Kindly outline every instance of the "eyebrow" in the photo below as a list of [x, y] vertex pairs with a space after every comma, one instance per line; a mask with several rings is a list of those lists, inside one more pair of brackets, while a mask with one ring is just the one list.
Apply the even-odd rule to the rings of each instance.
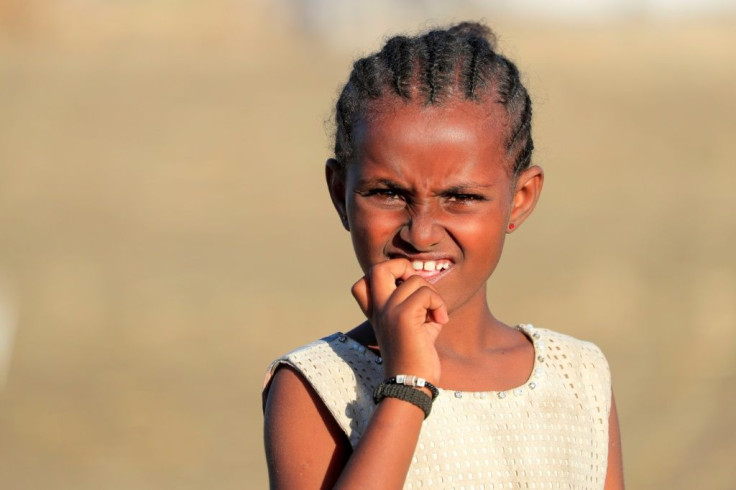
[[486, 185], [475, 183], [466, 182], [468, 183], [459, 183], [446, 188], [441, 192], [454, 193], [458, 193], [472, 189], [490, 189], [493, 185]]
[[390, 189], [403, 189], [404, 187], [396, 182], [389, 179], [383, 178], [376, 179], [362, 179], [358, 181], [358, 187], [370, 186], [377, 185], [381, 185], [385, 186]]
[[[439, 192], [440, 194], [449, 193], [460, 193], [474, 189], [489, 189], [493, 187], [492, 185], [481, 184], [473, 182], [459, 182], [445, 188], [442, 188]], [[372, 179], [360, 180], [358, 183], [358, 187], [377, 185], [382, 185], [389, 189], [403, 190], [406, 187], [392, 180], [384, 178], [379, 178], [377, 179]]]

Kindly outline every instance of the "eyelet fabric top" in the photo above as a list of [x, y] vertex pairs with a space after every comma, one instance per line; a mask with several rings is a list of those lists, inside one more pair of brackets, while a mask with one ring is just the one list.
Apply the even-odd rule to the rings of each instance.
[[[611, 383], [608, 363], [599, 348], [591, 343], [549, 330], [521, 324], [518, 328], [531, 340], [535, 350], [534, 365], [528, 378], [523, 384], [503, 391], [467, 392], [437, 387], [440, 394], [432, 404], [432, 414], [424, 422], [404, 488], [554, 488], [603, 489], [607, 467], [608, 421], [611, 399]], [[373, 389], [384, 381], [383, 366], [376, 362], [378, 355], [340, 332], [295, 350], [273, 362], [267, 372], [264, 390], [279, 365], [290, 365], [309, 382], [354, 448], [366, 429], [374, 409]]]

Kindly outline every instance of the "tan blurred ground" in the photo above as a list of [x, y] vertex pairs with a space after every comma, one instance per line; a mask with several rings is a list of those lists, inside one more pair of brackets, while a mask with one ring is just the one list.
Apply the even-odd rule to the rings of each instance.
[[[0, 4], [0, 309], [17, 312], [18, 324], [9, 372], [0, 396], [0, 487], [9, 489], [262, 488], [267, 484], [261, 445], [260, 382], [268, 361], [288, 349], [356, 322], [361, 318], [347, 290], [358, 274], [346, 236], [332, 212], [322, 181], [322, 166], [330, 147], [323, 123], [353, 55], [377, 47], [380, 31], [362, 49], [330, 50], [257, 2], [76, 2], [60, 3], [14, 0]], [[645, 20], [561, 24], [487, 19], [500, 35], [502, 49], [519, 62], [535, 98], [537, 160], [547, 171], [546, 189], [537, 213], [511, 240], [491, 288], [491, 303], [506, 322], [531, 322], [590, 339], [602, 346], [612, 365], [622, 427], [628, 488], [637, 489], [735, 489], [736, 362], [735, 155], [736, 149], [736, 19]], [[0, 313], [0, 328], [8, 332], [13, 316]]]

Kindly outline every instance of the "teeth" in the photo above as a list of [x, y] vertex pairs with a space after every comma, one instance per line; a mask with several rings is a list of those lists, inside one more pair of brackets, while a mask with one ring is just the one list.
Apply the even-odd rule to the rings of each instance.
[[435, 271], [441, 271], [446, 270], [450, 268], [450, 261], [435, 261], [431, 260], [424, 262], [416, 260], [412, 262], [412, 268], [417, 271], [426, 271], [430, 272]]

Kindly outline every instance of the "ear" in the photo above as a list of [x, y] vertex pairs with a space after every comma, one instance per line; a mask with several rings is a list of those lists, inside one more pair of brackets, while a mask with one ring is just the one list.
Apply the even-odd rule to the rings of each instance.
[[509, 233], [517, 229], [532, 212], [540, 196], [543, 187], [544, 173], [542, 168], [535, 165], [525, 170], [517, 177], [507, 232]]
[[326, 161], [325, 169], [325, 173], [327, 184], [331, 199], [345, 229], [349, 232], [349, 225], [347, 217], [346, 194], [345, 171], [341, 166], [337, 160], [331, 158]]

